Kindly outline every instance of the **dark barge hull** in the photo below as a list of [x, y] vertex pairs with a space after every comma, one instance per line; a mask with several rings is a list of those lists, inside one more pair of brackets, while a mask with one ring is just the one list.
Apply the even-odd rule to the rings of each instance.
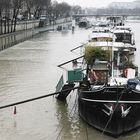
[[[122, 87], [118, 88], [114, 87], [106, 87], [99, 90], [89, 91], [87, 91], [79, 90], [79, 99], [78, 97], [79, 104], [79, 113], [82, 119], [83, 119], [89, 124], [104, 133], [108, 134], [112, 136], [117, 137], [122, 134], [126, 133], [135, 129], [139, 127], [140, 125], [140, 92], [135, 91], [133, 90], [129, 91]], [[126, 116], [122, 116], [122, 108], [121, 110], [122, 105], [125, 112], [126, 110]], [[110, 109], [109, 109], [112, 105], [113, 113], [110, 113]]]

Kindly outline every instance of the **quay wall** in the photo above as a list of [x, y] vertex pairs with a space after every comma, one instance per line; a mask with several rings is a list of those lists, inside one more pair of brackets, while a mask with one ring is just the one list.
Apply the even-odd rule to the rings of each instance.
[[25, 30], [32, 29], [33, 28], [37, 28], [39, 25], [39, 20], [35, 20], [33, 21], [26, 21], [18, 22], [16, 27], [16, 31]]
[[[32, 20], [30, 21], [18, 21], [16, 27], [16, 31], [20, 31], [25, 30], [37, 28], [39, 27], [40, 20]], [[0, 24], [0, 35], [10, 33], [12, 32], [12, 23], [9, 22], [9, 25], [3, 22], [1, 23]], [[56, 20], [57, 21], [53, 21], [50, 23], [48, 22], [44, 25], [47, 26], [51, 24], [53, 25], [54, 24], [60, 24], [66, 22], [71, 21], [71, 20], [70, 16], [69, 18], [65, 18]]]
[[[30, 21], [23, 21], [17, 22], [16, 29], [16, 31], [26, 30], [34, 28], [37, 28], [39, 24], [39, 20], [34, 20]], [[12, 32], [13, 25], [9, 22], [9, 25], [5, 24], [3, 21], [0, 26], [0, 35], [10, 33]], [[9, 26], [9, 29], [8, 27]]]

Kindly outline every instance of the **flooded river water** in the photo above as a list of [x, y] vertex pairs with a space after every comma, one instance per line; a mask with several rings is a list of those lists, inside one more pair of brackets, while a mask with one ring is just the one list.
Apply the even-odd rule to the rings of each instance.
[[[80, 55], [79, 51], [72, 53], [69, 51], [73, 48], [80, 45], [88, 40], [88, 35], [92, 30], [78, 29], [78, 27], [73, 35], [71, 31], [63, 33], [59, 32], [53, 32], [38, 34], [34, 38], [21, 43], [1, 52], [0, 53], [0, 106], [35, 97], [51, 93], [55, 91], [55, 87], [62, 73], [66, 71], [67, 67], [64, 69], [58, 68], [57, 65], [68, 60], [81, 56]], [[72, 92], [68, 97], [66, 103], [58, 101], [55, 97], [50, 97], [20, 105], [17, 106], [17, 113], [15, 116], [13, 113], [13, 107], [8, 108], [0, 110], [0, 140], [94, 140], [112, 140], [116, 139], [105, 135], [86, 124], [79, 116], [77, 106], [77, 97], [76, 92]], [[136, 44], [137, 47], [136, 62], [140, 68], [139, 54], [140, 52], [140, 23], [126, 23], [131, 26], [135, 34]], [[135, 131], [124, 136], [117, 138], [119, 140], [140, 140], [140, 129]]]

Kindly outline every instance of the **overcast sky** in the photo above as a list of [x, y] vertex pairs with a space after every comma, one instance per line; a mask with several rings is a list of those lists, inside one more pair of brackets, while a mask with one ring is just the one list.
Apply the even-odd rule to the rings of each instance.
[[112, 2], [131, 2], [135, 0], [57, 0], [55, 1], [62, 2], [66, 2], [70, 4], [71, 5], [79, 5], [83, 7], [95, 7], [99, 8], [108, 6], [108, 4], [110, 4]]

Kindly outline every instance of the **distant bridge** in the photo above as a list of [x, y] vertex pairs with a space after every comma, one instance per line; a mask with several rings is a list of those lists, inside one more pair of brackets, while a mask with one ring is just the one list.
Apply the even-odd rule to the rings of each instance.
[[96, 14], [79, 14], [73, 15], [74, 18], [79, 17], [102, 17], [115, 16], [127, 17], [130, 16], [140, 16], [140, 13], [135, 13], [137, 14], [133, 13], [129, 13], [131, 14], [127, 13], [121, 14], [122, 13], [118, 14], [113, 13], [115, 14], [109, 14], [103, 13], [105, 14], [100, 14], [96, 13], [98, 14], [94, 13]]

